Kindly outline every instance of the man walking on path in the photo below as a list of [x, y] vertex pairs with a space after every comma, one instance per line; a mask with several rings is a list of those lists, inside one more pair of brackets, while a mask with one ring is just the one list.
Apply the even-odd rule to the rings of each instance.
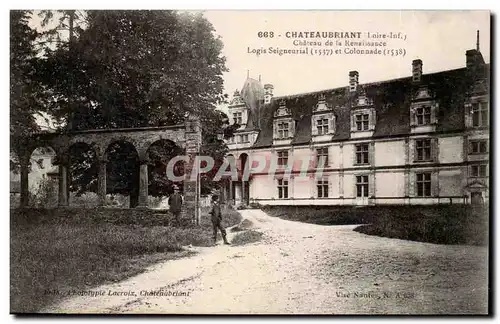
[[177, 186], [174, 186], [174, 193], [170, 196], [169, 201], [169, 208], [174, 217], [175, 224], [178, 226], [180, 225], [180, 215], [182, 207], [183, 201], [182, 197], [179, 193], [179, 190]]
[[212, 198], [212, 208], [210, 212], [213, 226], [213, 234], [214, 244], [216, 244], [217, 240], [217, 233], [220, 229], [224, 244], [228, 245], [230, 244], [227, 240], [226, 236], [227, 236], [226, 230], [224, 228], [221, 223], [222, 221], [222, 217], [221, 210], [217, 195], [213, 195]]

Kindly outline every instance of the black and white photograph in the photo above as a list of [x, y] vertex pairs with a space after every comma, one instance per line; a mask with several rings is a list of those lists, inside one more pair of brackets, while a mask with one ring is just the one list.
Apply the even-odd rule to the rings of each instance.
[[31, 10], [9, 9], [10, 242], [10, 314], [91, 315], [492, 315], [490, 204], [492, 139], [491, 134], [491, 12], [484, 10], [147, 10]]

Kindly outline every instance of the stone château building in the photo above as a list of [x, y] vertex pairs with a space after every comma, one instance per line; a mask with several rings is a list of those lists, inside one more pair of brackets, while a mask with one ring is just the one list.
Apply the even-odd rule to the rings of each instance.
[[[273, 86], [248, 77], [240, 93], [236, 92], [228, 108], [230, 119], [241, 126], [227, 144], [240, 169], [251, 156], [260, 156], [269, 161], [277, 159], [277, 171], [272, 174], [266, 170], [252, 175], [248, 181], [232, 181], [222, 190], [224, 198], [233, 201], [236, 205], [257, 202], [264, 205], [356, 205], [403, 204], [479, 203], [488, 201], [489, 175], [489, 83], [490, 65], [485, 63], [478, 44], [476, 49], [466, 50], [465, 67], [431, 74], [424, 73], [423, 62], [416, 58], [408, 68], [411, 73], [409, 77], [373, 83], [361, 84], [359, 71], [350, 71], [345, 87], [281, 97], [273, 97]], [[300, 169], [295, 160], [313, 157], [313, 161], [308, 166], [305, 177], [299, 177]], [[290, 176], [286, 176], [286, 167], [291, 168]], [[314, 176], [319, 169], [321, 177]]]

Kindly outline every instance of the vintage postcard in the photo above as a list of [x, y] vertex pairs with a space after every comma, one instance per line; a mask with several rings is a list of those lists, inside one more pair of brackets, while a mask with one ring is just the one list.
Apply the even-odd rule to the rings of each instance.
[[382, 315], [490, 315], [490, 146], [491, 13], [487, 11], [263, 11], [100, 10], [10, 10], [10, 313], [15, 314], [85, 314]]

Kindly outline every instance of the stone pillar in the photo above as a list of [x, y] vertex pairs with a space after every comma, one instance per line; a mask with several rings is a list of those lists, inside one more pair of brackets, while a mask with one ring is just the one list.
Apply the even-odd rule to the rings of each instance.
[[234, 185], [232, 179], [229, 179], [229, 205], [232, 206], [233, 204], [233, 198], [234, 200], [233, 193], [233, 187]]
[[105, 206], [106, 202], [106, 184], [107, 176], [106, 174], [107, 160], [103, 159], [98, 162], [99, 167], [98, 176], [98, 190], [99, 202], [99, 206]]
[[20, 202], [20, 207], [27, 207], [29, 203], [29, 182], [28, 178], [29, 170], [29, 166], [30, 158], [28, 157], [20, 157], [20, 189], [21, 193]]
[[148, 166], [147, 161], [141, 161], [140, 163], [139, 184], [139, 199], [137, 208], [148, 208]]
[[191, 219], [193, 224], [199, 225], [200, 221], [200, 203], [199, 199], [200, 193], [200, 179], [198, 166], [195, 165], [196, 157], [199, 153], [202, 140], [201, 126], [199, 118], [193, 115], [188, 115], [185, 121], [185, 152], [188, 158], [185, 165], [184, 192], [184, 205], [182, 214], [183, 218]]
[[241, 200], [241, 204], [244, 206], [246, 206], [246, 197], [245, 188], [246, 190], [245, 186], [245, 182], [242, 178], [241, 185], [241, 196], [242, 194]]
[[58, 167], [59, 167], [59, 207], [67, 207], [68, 205], [67, 184], [67, 164], [65, 163], [60, 163]]

